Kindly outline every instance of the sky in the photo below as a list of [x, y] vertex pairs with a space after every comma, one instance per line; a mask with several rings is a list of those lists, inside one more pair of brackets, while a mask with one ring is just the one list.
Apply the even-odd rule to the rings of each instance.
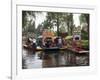
[[46, 18], [46, 14], [48, 13], [45, 12], [41, 12], [43, 13], [37, 14], [36, 15], [35, 27], [37, 28], [39, 24], [41, 24]]
[[73, 14], [74, 23], [77, 28], [80, 24], [80, 22], [79, 18], [80, 14]]

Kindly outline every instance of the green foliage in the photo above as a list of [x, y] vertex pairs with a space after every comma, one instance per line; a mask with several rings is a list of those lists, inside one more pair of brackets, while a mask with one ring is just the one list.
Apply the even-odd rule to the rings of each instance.
[[83, 30], [82, 29], [81, 34], [82, 40], [88, 40], [89, 38], [89, 33]]
[[[58, 12], [49, 12], [47, 13], [46, 20], [42, 23], [43, 24], [43, 27], [44, 29], [54, 29], [55, 26], [57, 27], [57, 34], [58, 34], [58, 37], [60, 32], [63, 32], [63, 31], [65, 32], [68, 31], [69, 34], [72, 35], [72, 30], [73, 30], [73, 14], [72, 13], [58, 13]], [[65, 23], [66, 25], [63, 25], [62, 23]], [[67, 28], [68, 30], [66, 30]], [[68, 27], [68, 28], [67, 27]]]
[[[83, 40], [89, 40], [89, 14], [81, 14], [79, 18], [80, 18], [80, 23], [82, 24], [83, 23], [87, 23], [87, 27], [86, 25], [82, 27], [81, 34]], [[85, 32], [84, 28], [88, 28], [87, 29]]]
[[82, 47], [83, 48], [89, 50], [89, 40], [83, 40], [81, 41]]
[[85, 23], [87, 23], [89, 26], [89, 14], [81, 14], [79, 18], [80, 20], [80, 24]]
[[22, 28], [23, 28], [27, 25], [28, 19], [27, 20], [28, 16], [29, 15], [30, 15], [35, 18], [35, 13], [31, 11], [22, 11]]
[[59, 37], [59, 26], [61, 22], [62, 14], [63, 13], [57, 13], [49, 12], [47, 16], [47, 20], [50, 26], [49, 25], [50, 29], [53, 28], [54, 23], [57, 27], [57, 33]]
[[68, 14], [68, 15], [66, 19], [67, 24], [68, 28], [68, 31], [69, 35], [72, 35], [73, 29], [73, 14], [72, 13]]
[[49, 20], [45, 20], [42, 24], [43, 24], [43, 28], [46, 29], [50, 29], [54, 26], [53, 25]]
[[[35, 22], [33, 21], [33, 17], [35, 20], [35, 12], [31, 11], [22, 11], [22, 26], [23, 32], [34, 32], [35, 26]], [[29, 18], [30, 18], [30, 19], [29, 20]]]

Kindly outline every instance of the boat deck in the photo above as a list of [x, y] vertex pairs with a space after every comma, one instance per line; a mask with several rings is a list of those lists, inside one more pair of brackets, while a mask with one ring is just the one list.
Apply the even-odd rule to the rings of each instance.
[[[72, 51], [72, 52], [81, 54], [85, 53], [89, 53], [89, 51], [87, 50], [76, 48], [70, 48], [66, 47], [60, 48], [59, 47], [47, 48], [43, 47], [45, 48], [36, 48], [35, 52], [36, 51], [53, 51], [66, 50]], [[25, 49], [34, 50], [33, 48], [28, 46], [29, 45], [23, 45], [23, 46]]]

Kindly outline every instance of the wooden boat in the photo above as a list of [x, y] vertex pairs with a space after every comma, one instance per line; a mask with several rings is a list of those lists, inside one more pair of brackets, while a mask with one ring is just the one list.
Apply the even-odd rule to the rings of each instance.
[[67, 50], [74, 52], [73, 53], [83, 54], [90, 53], [88, 52], [90, 51], [79, 48], [67, 48]]
[[55, 51], [62, 50], [66, 50], [68, 48], [61, 48], [57, 47], [45, 48], [47, 47], [33, 49], [32, 46], [24, 45], [23, 44], [23, 48], [31, 50], [40, 51]]
[[38, 51], [53, 51], [66, 50], [70, 51], [74, 53], [83, 54], [89, 53], [89, 51], [87, 50], [82, 49], [78, 48], [67, 48], [69, 47], [61, 48], [57, 47], [47, 48], [45, 47], [41, 48], [37, 48], [35, 49], [31, 47], [33, 46], [23, 45], [24, 48], [29, 50]]
[[37, 48], [35, 49], [31, 47], [33, 46], [23, 45], [23, 48], [26, 49], [34, 51], [43, 51], [43, 49], [41, 48]]

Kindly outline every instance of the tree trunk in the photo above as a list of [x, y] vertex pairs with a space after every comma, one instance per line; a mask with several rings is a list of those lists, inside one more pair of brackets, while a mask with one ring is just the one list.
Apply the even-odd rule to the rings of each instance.
[[57, 36], [59, 36], [59, 18], [57, 13]]

